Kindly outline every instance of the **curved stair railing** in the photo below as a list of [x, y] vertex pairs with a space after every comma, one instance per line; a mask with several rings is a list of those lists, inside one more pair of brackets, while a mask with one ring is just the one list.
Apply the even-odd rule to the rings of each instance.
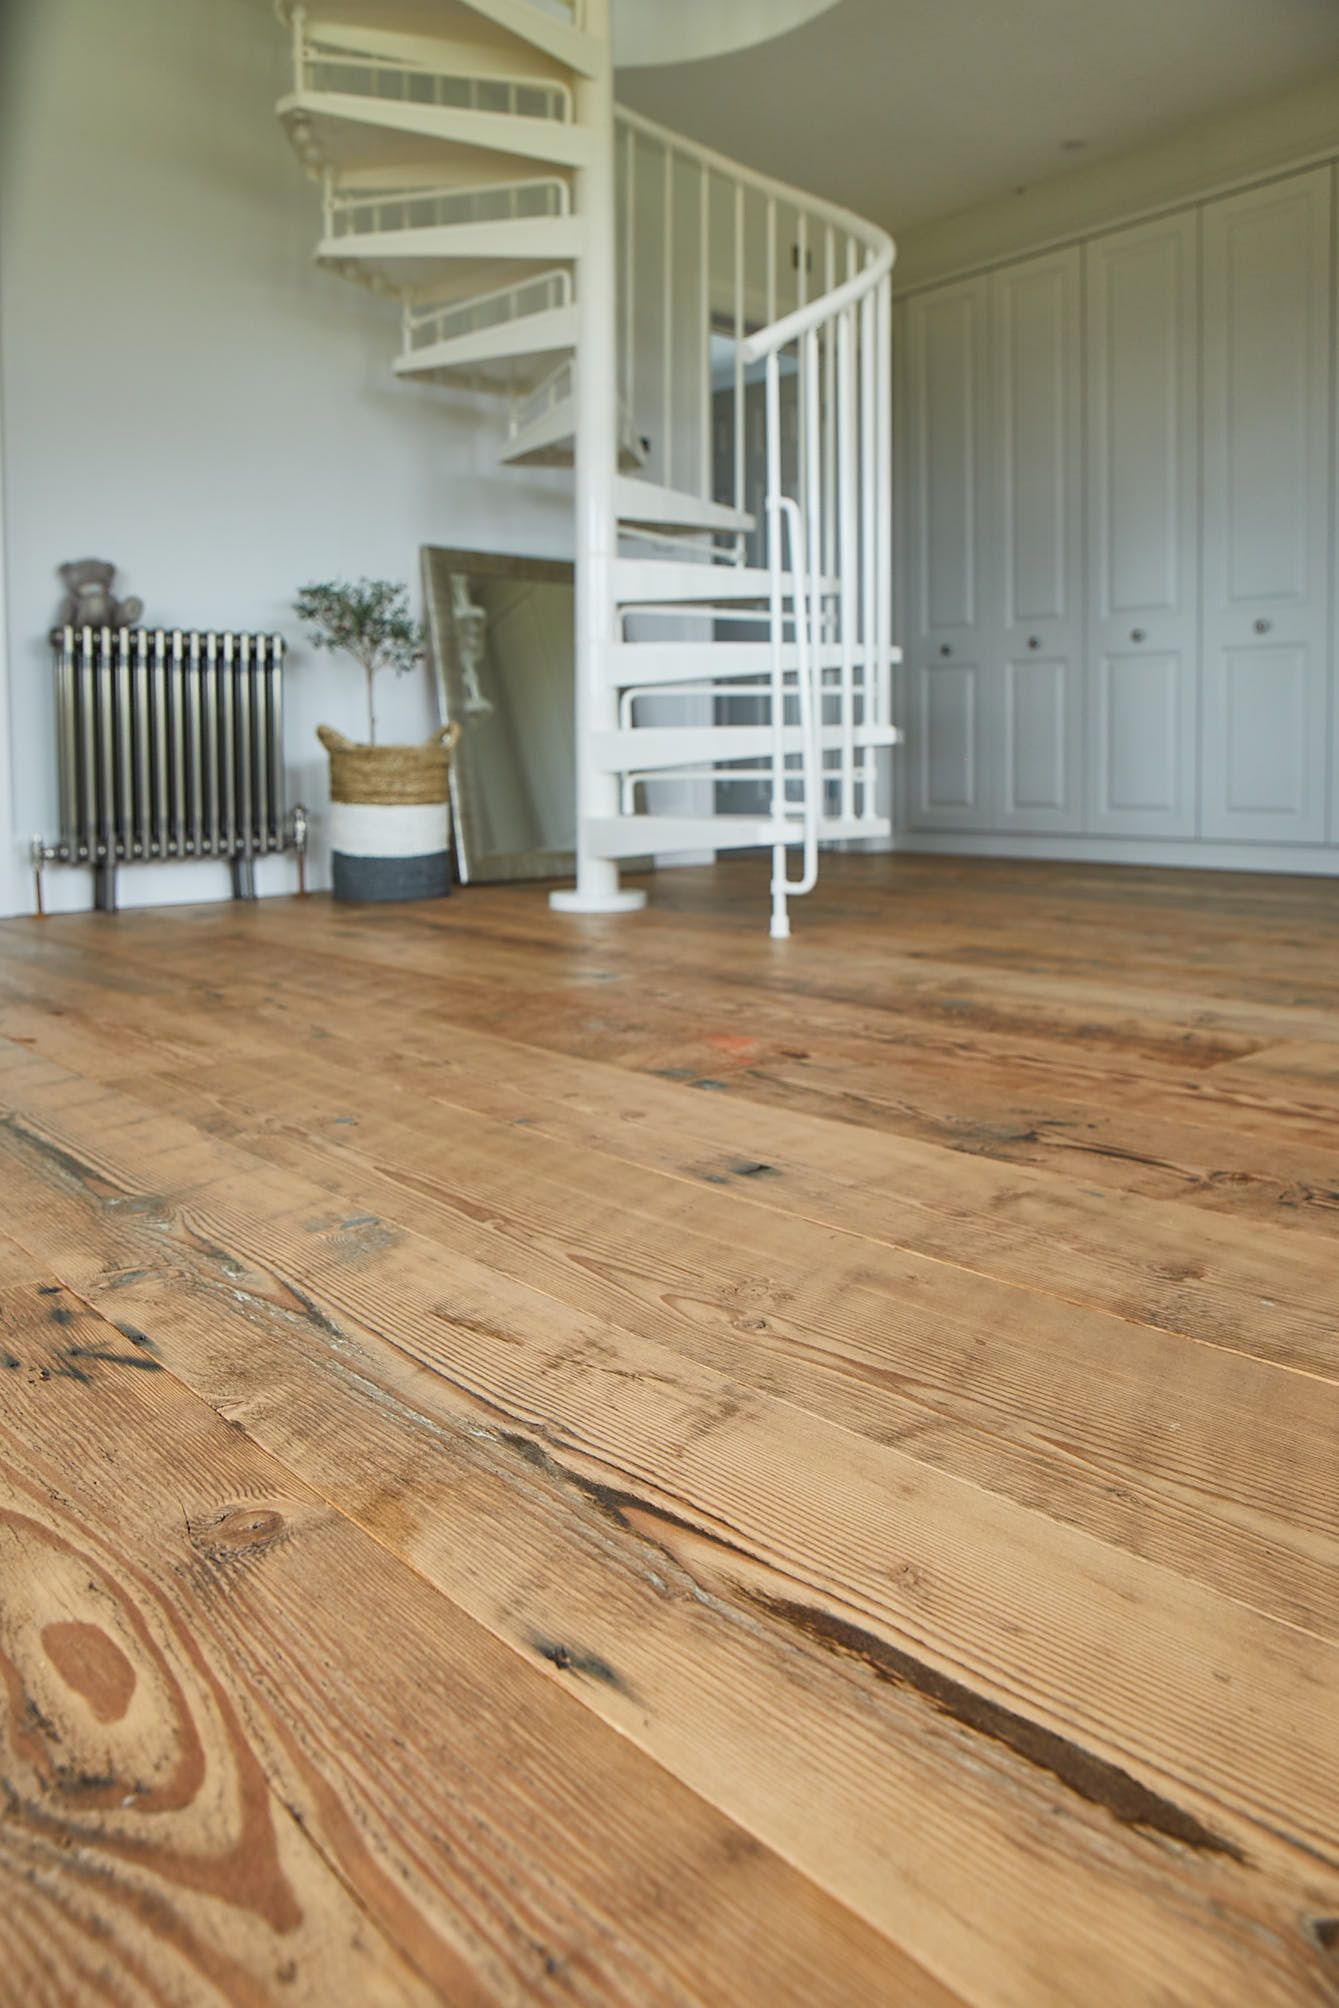
[[277, 0], [293, 34], [294, 89], [278, 106], [299, 154], [322, 183], [324, 229], [317, 256], [335, 271], [402, 300], [401, 376], [468, 381], [508, 400], [504, 463], [572, 463], [576, 472], [577, 678], [577, 889], [552, 897], [565, 910], [611, 913], [642, 901], [619, 886], [619, 865], [646, 856], [692, 857], [735, 846], [771, 849], [772, 935], [789, 932], [788, 901], [814, 886], [822, 843], [883, 835], [878, 755], [901, 737], [891, 722], [891, 239], [873, 225], [613, 105], [607, 0], [442, 0], [442, 33], [425, 36], [414, 0], [377, 0], [375, 22], [359, 19], [357, 0], [314, 0], [310, 9]]

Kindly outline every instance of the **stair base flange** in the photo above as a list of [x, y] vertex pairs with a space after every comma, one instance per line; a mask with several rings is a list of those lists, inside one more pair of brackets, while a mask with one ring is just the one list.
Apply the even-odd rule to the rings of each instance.
[[549, 895], [550, 910], [563, 913], [593, 915], [611, 915], [637, 911], [645, 907], [647, 895], [644, 890], [628, 888], [606, 893], [584, 892], [577, 888], [568, 888], [552, 891]]

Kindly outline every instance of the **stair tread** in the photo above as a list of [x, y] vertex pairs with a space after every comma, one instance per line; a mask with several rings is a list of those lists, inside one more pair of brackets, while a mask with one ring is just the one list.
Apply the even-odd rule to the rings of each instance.
[[[528, 423], [500, 451], [499, 460], [505, 464], [522, 465], [527, 464], [572, 465], [575, 429], [575, 400], [569, 395], [558, 400]], [[625, 414], [621, 428], [620, 445], [620, 467], [625, 470], [640, 465], [640, 447], [635, 440]]]
[[592, 76], [599, 74], [605, 55], [595, 38], [573, 24], [563, 22], [542, 12], [527, 0], [463, 0], [471, 11], [489, 19], [509, 34], [556, 57], [570, 68]]
[[[656, 686], [734, 676], [768, 676], [772, 666], [771, 641], [727, 641], [719, 639], [652, 641], [613, 641], [602, 644], [601, 656], [606, 683], [611, 687]], [[841, 669], [845, 658], [841, 643], [824, 644], [818, 652], [818, 667], [825, 669]], [[798, 668], [799, 650], [793, 642], [782, 645], [782, 670], [792, 672]], [[863, 646], [857, 645], [852, 652], [852, 666], [858, 675], [866, 656]], [[891, 648], [887, 657], [893, 662], [901, 661], [901, 649]]]
[[[574, 123], [523, 115], [358, 96], [354, 94], [305, 90], [287, 94], [278, 101], [277, 113], [287, 121], [298, 118], [314, 122], [317, 135], [323, 124], [397, 133], [469, 148], [488, 155], [566, 167], [587, 167], [592, 156], [592, 136], [587, 129]], [[341, 149], [317, 148], [324, 157], [348, 156], [348, 142]]]
[[748, 532], [756, 526], [753, 514], [680, 490], [632, 477], [619, 477], [615, 486], [615, 504], [619, 520], [644, 524]]
[[446, 369], [475, 367], [493, 361], [551, 355], [569, 348], [576, 342], [577, 310], [573, 305], [546, 310], [454, 336], [404, 352], [393, 364], [396, 374], [406, 376]]
[[[642, 814], [588, 819], [584, 832], [592, 856], [624, 860], [649, 854], [768, 847], [779, 841], [793, 847], [804, 839], [804, 818], [798, 810], [786, 815], [779, 827], [770, 817], [753, 815], [682, 816]], [[819, 818], [819, 841], [838, 841], [886, 837], [892, 830], [887, 816], [864, 818]]]
[[[562, 21], [526, 0], [436, 0], [429, 6], [422, 0], [377, 0], [376, 25], [385, 31], [432, 39], [442, 36], [455, 40], [462, 26], [461, 15], [490, 22], [508, 41], [543, 51], [565, 67], [584, 74], [598, 75], [604, 55], [596, 39], [572, 23]], [[321, 0], [321, 24], [365, 25], [368, 9], [365, 0]], [[280, 18], [290, 22], [299, 0], [279, 0]]]
[[[710, 604], [717, 600], [768, 599], [771, 589], [771, 571], [758, 567], [699, 564], [670, 559], [618, 559], [613, 566], [614, 595], [621, 604], [648, 604], [687, 601]], [[782, 573], [782, 589], [789, 597], [794, 581], [794, 574]], [[824, 590], [835, 590], [836, 581], [822, 580]]]
[[455, 257], [525, 259], [550, 266], [579, 256], [582, 233], [581, 218], [572, 215], [472, 220], [455, 223], [438, 223], [397, 230], [354, 232], [321, 238], [316, 255], [323, 259], [439, 259]]
[[[714, 723], [625, 727], [593, 732], [591, 736], [592, 759], [598, 770], [608, 773], [645, 772], [695, 764], [709, 765], [740, 759], [767, 760], [774, 746], [774, 730], [769, 721], [743, 725], [725, 725]], [[895, 746], [904, 735], [895, 725], [870, 723], [853, 726], [850, 740], [858, 750]], [[816, 739], [821, 750], [839, 750], [846, 742], [846, 733], [841, 725], [832, 724], [819, 727]], [[783, 749], [790, 754], [803, 751], [806, 737], [798, 723], [782, 726]]]

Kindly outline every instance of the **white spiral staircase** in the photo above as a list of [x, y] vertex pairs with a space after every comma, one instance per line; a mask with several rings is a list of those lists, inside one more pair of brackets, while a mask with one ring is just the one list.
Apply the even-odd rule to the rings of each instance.
[[813, 887], [822, 842], [887, 834], [878, 803], [878, 753], [901, 737], [891, 722], [890, 238], [858, 218], [749, 171], [613, 105], [608, 0], [320, 0], [311, 8], [278, 0], [293, 39], [294, 88], [278, 105], [298, 153], [324, 186], [323, 263], [404, 303], [399, 376], [464, 382], [508, 400], [507, 462], [575, 465], [577, 887], [551, 896], [564, 911], [611, 913], [640, 905], [645, 895], [619, 888], [619, 861], [771, 847], [773, 936], [788, 934], [787, 899]]

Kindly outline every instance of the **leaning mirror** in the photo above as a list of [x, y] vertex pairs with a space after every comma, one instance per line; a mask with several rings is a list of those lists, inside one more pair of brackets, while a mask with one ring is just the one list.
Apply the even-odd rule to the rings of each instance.
[[458, 873], [461, 883], [570, 876], [575, 869], [574, 610], [573, 566], [568, 563], [424, 546], [421, 564], [430, 643], [443, 722], [458, 722], [462, 730], [451, 768], [452, 809]]

